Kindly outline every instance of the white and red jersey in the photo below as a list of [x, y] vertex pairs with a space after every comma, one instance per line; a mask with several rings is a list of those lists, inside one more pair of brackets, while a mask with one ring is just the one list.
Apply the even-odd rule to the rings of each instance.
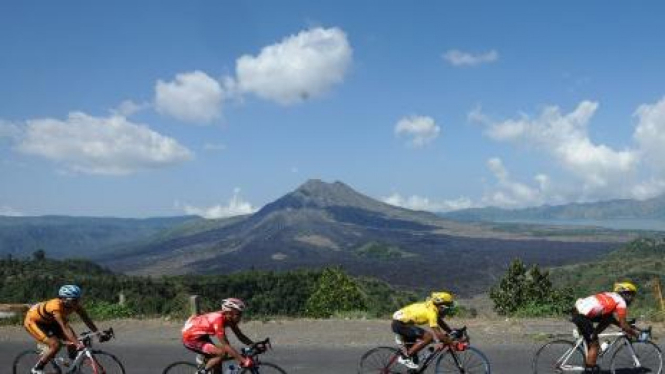
[[226, 321], [224, 315], [220, 312], [209, 313], [190, 317], [185, 324], [182, 331], [183, 340], [195, 340], [203, 336], [216, 336], [221, 341], [224, 337], [225, 333]]
[[621, 318], [626, 316], [627, 306], [625, 301], [618, 293], [612, 292], [605, 292], [577, 300], [575, 306], [579, 313], [591, 318], [602, 316], [608, 316], [616, 312], [617, 317]]

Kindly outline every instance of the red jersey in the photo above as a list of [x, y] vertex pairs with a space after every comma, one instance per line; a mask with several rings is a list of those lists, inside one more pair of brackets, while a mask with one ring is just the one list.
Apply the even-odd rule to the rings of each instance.
[[602, 316], [608, 316], [614, 313], [620, 318], [626, 316], [627, 310], [627, 306], [625, 301], [618, 293], [610, 292], [604, 292], [582, 299], [578, 299], [575, 304], [576, 308], [579, 313], [591, 318]]
[[203, 336], [216, 336], [221, 341], [223, 340], [225, 333], [226, 321], [224, 315], [220, 312], [209, 313], [190, 317], [185, 324], [182, 330], [183, 340], [195, 340]]

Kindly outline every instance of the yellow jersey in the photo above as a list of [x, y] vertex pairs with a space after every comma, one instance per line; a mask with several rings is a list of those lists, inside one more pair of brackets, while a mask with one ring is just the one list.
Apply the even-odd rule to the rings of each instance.
[[393, 314], [393, 319], [408, 324], [423, 325], [427, 324], [431, 327], [438, 327], [439, 313], [437, 307], [430, 302], [423, 302], [411, 304], [399, 310]]

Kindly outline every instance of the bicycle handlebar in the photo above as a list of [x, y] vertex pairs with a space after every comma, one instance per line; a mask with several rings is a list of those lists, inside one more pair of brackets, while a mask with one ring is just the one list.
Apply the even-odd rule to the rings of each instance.
[[242, 355], [244, 356], [253, 357], [263, 353], [272, 348], [271, 341], [270, 343], [270, 338], [267, 338], [262, 341], [256, 342], [250, 346], [242, 349]]

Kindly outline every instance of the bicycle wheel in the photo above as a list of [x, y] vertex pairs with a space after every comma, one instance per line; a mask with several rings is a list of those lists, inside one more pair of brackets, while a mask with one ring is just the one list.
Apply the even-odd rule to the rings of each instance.
[[372, 373], [391, 374], [404, 374], [409, 372], [408, 368], [397, 361], [399, 354], [399, 350], [391, 347], [377, 347], [366, 352], [361, 358], [358, 371], [358, 374], [368, 374]]
[[278, 374], [276, 373], [284, 374], [288, 374], [283, 369], [276, 365], [271, 363], [265, 362], [261, 362], [259, 366], [255, 368], [247, 368], [242, 370], [240, 374]]
[[163, 374], [195, 374], [197, 371], [197, 365], [193, 363], [189, 362], [179, 361], [181, 362], [175, 362], [171, 364], [164, 369]]
[[580, 346], [575, 349], [575, 343], [565, 340], [557, 340], [548, 343], [541, 347], [536, 353], [533, 360], [533, 374], [577, 372], [584, 370], [584, 354]]
[[481, 351], [473, 347], [469, 347], [463, 351], [446, 351], [438, 358], [435, 369], [436, 374], [458, 373], [475, 374], [490, 374], [490, 365], [488, 360]]
[[[15, 357], [13, 364], [13, 374], [29, 374], [31, 370], [39, 360], [41, 355], [38, 351], [34, 350], [29, 350], [22, 352]], [[44, 369], [45, 374], [61, 374], [60, 368], [52, 362], [49, 362]]]
[[117, 357], [107, 352], [96, 350], [92, 350], [93, 359], [87, 358], [84, 359], [79, 367], [79, 373], [84, 374], [125, 374], [125, 368]]
[[661, 350], [657, 345], [652, 342], [638, 342], [630, 343], [626, 342], [615, 351], [610, 363], [610, 369], [613, 374], [627, 374], [646, 373], [661, 374], [663, 369], [663, 359]]

